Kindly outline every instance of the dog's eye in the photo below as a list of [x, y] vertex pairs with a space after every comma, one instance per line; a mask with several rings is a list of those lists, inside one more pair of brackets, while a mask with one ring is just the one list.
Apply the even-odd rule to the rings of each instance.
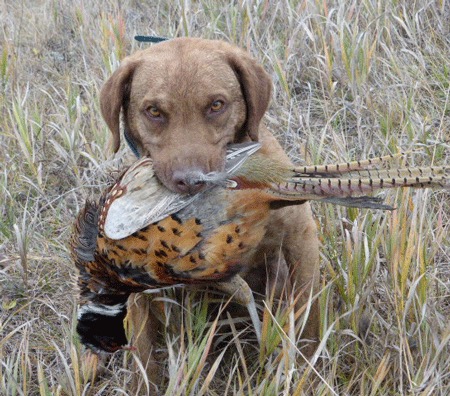
[[224, 102], [221, 100], [216, 100], [211, 104], [210, 109], [213, 112], [217, 112], [221, 110], [224, 106]]
[[147, 108], [147, 112], [150, 117], [156, 118], [161, 116], [161, 113], [156, 106], [151, 106]]

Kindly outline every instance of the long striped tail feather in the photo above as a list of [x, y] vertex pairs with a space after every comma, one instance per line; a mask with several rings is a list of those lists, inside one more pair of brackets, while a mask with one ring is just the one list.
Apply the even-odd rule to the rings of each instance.
[[349, 166], [352, 170], [332, 174], [328, 174], [324, 177], [322, 172], [303, 173], [304, 168], [294, 170], [289, 178], [281, 183], [271, 183], [271, 190], [272, 194], [286, 200], [293, 200], [297, 199], [314, 200], [351, 207], [389, 210], [394, 209], [390, 206], [383, 204], [381, 198], [366, 195], [372, 194], [380, 190], [395, 188], [433, 188], [450, 189], [450, 167], [445, 166], [439, 167], [376, 169], [367, 169], [355, 170], [355, 167]]
[[364, 160], [360, 160], [340, 163], [336, 164], [314, 165], [298, 167], [293, 171], [304, 175], [329, 176], [343, 175], [349, 172], [359, 171], [373, 169], [379, 169], [383, 168], [388, 169], [392, 168], [392, 161], [406, 158], [411, 152], [402, 152], [395, 154], [389, 154], [389, 155], [371, 158]]

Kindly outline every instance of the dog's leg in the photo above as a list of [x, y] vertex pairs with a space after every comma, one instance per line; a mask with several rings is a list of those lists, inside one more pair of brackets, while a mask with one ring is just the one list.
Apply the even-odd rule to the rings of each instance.
[[[300, 312], [304, 310], [308, 315], [302, 334], [302, 339], [311, 341], [301, 350], [308, 357], [314, 353], [319, 336], [320, 317], [319, 304], [316, 297], [311, 302], [309, 297], [313, 297], [318, 293], [320, 276], [319, 271], [319, 244], [316, 225], [308, 202], [298, 206], [287, 207], [273, 211], [269, 222], [267, 239], [271, 238], [276, 233], [278, 238], [281, 242], [282, 251], [287, 265], [294, 293], [293, 297], [297, 299], [296, 310]], [[271, 156], [289, 164], [290, 160], [276, 139], [267, 129], [263, 128], [260, 134], [260, 140], [263, 145], [262, 151]]]
[[[139, 293], [141, 294], [133, 294], [129, 297], [128, 304], [128, 319], [132, 332], [132, 344], [135, 348], [136, 352], [136, 357], [144, 369], [149, 382], [155, 387], [159, 384], [160, 370], [154, 355], [160, 324], [160, 322], [154, 315], [151, 308], [151, 296]], [[142, 387], [141, 381], [145, 380], [137, 362], [134, 369], [135, 373], [133, 381], [133, 387], [137, 390]]]
[[320, 328], [320, 317], [319, 304], [317, 296], [319, 289], [320, 282], [319, 265], [319, 242], [318, 242], [316, 225], [310, 213], [310, 209], [309, 204], [305, 204], [302, 211], [299, 211], [294, 208], [285, 208], [280, 210], [283, 217], [290, 219], [290, 232], [284, 235], [282, 249], [289, 269], [291, 281], [294, 292], [294, 298], [298, 298], [296, 305], [296, 310], [303, 313], [306, 323], [302, 332], [301, 337], [307, 344], [300, 348], [302, 352], [306, 357], [310, 357], [314, 352], [318, 342]]

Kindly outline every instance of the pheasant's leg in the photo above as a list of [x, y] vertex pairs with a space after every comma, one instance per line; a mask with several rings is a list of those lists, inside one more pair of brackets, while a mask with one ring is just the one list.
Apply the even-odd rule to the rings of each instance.
[[258, 341], [261, 342], [261, 323], [257, 312], [256, 305], [253, 295], [252, 291], [245, 280], [239, 275], [236, 275], [226, 282], [220, 282], [216, 283], [216, 288], [232, 296], [236, 302], [246, 307], [250, 315], [251, 320], [253, 324]]

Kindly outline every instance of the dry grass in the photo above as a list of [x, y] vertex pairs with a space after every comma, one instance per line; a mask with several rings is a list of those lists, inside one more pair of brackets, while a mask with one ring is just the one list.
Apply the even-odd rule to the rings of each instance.
[[[87, 195], [97, 192], [106, 179], [105, 172], [118, 164], [105, 149], [109, 135], [99, 113], [98, 89], [122, 57], [141, 46], [132, 40], [134, 34], [155, 34], [170, 37], [189, 35], [228, 40], [249, 49], [274, 77], [275, 93], [267, 123], [276, 131], [293, 157], [301, 157], [308, 163], [336, 162], [422, 147], [424, 155], [415, 155], [411, 162], [448, 163], [448, 144], [432, 145], [449, 140], [450, 116], [450, 5], [447, 0], [370, 0], [238, 1], [148, 1], [121, 1], [7, 0], [0, 5], [1, 18], [0, 89], [1, 116], [0, 121], [0, 279], [1, 290], [0, 325], [0, 395], [119, 395], [131, 393], [129, 385], [131, 355], [115, 355], [95, 385], [90, 381], [89, 366], [81, 361], [81, 348], [74, 334], [76, 304], [73, 293], [74, 270], [69, 259], [67, 243], [71, 222]], [[299, 366], [294, 330], [285, 325], [290, 310], [265, 310], [264, 349], [259, 352], [240, 330], [232, 330], [231, 341], [208, 357], [208, 350], [213, 348], [213, 332], [221, 332], [221, 324], [205, 316], [205, 304], [186, 295], [181, 307], [166, 303], [168, 325], [179, 324], [174, 331], [168, 331], [160, 351], [166, 375], [164, 395], [401, 395], [450, 395], [450, 284], [449, 199], [443, 192], [404, 192], [389, 194], [386, 200], [399, 208], [391, 214], [315, 205], [322, 243], [323, 289], [319, 297], [322, 307], [322, 341], [314, 368]], [[139, 394], [147, 394], [153, 388], [143, 377]]]

